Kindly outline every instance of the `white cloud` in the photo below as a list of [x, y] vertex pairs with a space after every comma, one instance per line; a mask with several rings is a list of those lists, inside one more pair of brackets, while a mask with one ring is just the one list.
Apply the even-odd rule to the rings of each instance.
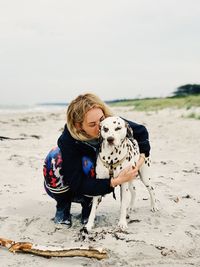
[[1, 96], [0, 103], [30, 102], [63, 101], [69, 101], [73, 96], [87, 90], [93, 91], [105, 99], [144, 96], [160, 96], [167, 95], [180, 85], [187, 83], [199, 83], [200, 55], [199, 51], [200, 39], [198, 25], [200, 25], [200, 2], [196, 0], [156, 0], [152, 1], [146, 0], [104, 0], [100, 1], [90, 0], [77, 0], [72, 1], [62, 0], [57, 1], [53, 0], [17, 0], [0, 1], [0, 84]]

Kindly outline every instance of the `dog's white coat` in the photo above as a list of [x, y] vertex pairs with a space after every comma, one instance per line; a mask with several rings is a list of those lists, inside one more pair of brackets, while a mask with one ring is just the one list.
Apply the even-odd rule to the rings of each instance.
[[[102, 121], [100, 127], [100, 134], [102, 138], [102, 142], [99, 154], [97, 159], [96, 170], [96, 174], [97, 178], [102, 179], [109, 178], [109, 168], [113, 169], [112, 177], [117, 177], [121, 170], [130, 165], [135, 166], [139, 158], [139, 149], [138, 144], [136, 140], [132, 137], [131, 141], [127, 136], [128, 132], [132, 131], [128, 125], [123, 119], [119, 117], [113, 116], [114, 117], [109, 117]], [[135, 197], [136, 193], [135, 194], [134, 180], [130, 182], [123, 183], [120, 188], [121, 192], [121, 198], [120, 217], [118, 225], [122, 229], [127, 229], [127, 220], [126, 222], [127, 211], [133, 210], [134, 206]], [[148, 157], [140, 169], [139, 174], [140, 178], [148, 190], [150, 195], [151, 205], [151, 211], [157, 211], [155, 196], [154, 198], [154, 188], [151, 186], [149, 174], [150, 160]], [[85, 227], [89, 231], [93, 228], [96, 211], [97, 206], [101, 199], [101, 195], [96, 197], [93, 197], [93, 202], [91, 211], [88, 222]]]

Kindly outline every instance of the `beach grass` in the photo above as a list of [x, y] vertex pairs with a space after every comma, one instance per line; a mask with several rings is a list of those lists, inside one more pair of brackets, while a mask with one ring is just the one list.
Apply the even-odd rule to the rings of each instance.
[[[176, 97], [156, 98], [151, 98], [135, 99], [119, 100], [108, 103], [113, 107], [121, 107], [125, 106], [132, 107], [134, 110], [139, 111], [156, 111], [167, 108], [179, 108], [177, 109], [183, 108], [188, 110], [192, 108], [193, 107], [200, 107], [200, 96], [199, 94], [197, 95], [191, 95], [183, 97]], [[195, 117], [195, 113], [191, 116]]]

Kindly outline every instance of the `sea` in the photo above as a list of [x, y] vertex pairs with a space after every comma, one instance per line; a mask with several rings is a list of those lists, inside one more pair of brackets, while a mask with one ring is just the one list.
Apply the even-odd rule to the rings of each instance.
[[26, 104], [20, 105], [0, 105], [0, 114], [5, 113], [27, 113], [38, 112], [59, 111], [67, 108], [68, 103], [41, 103], [43, 104], [38, 104], [24, 105]]

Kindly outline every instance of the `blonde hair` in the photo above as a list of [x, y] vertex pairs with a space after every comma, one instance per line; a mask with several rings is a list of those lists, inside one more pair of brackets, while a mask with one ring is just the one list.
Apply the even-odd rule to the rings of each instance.
[[107, 117], [114, 115], [113, 114], [109, 107], [101, 100], [98, 96], [91, 93], [87, 93], [80, 95], [73, 100], [69, 105], [67, 109], [67, 126], [69, 131], [73, 138], [74, 138], [81, 141], [86, 141], [92, 139], [85, 132], [80, 130], [81, 129], [77, 129], [76, 124], [82, 124], [84, 120], [85, 115], [90, 109], [95, 108], [100, 108], [103, 112], [106, 118]]

